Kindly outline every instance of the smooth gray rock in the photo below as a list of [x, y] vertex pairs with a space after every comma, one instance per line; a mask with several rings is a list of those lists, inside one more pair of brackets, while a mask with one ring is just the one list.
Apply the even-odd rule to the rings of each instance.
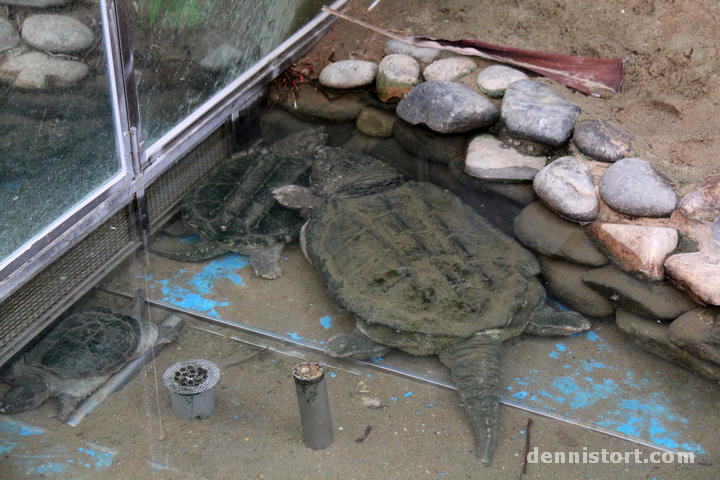
[[670, 324], [669, 333], [670, 341], [675, 345], [694, 357], [710, 362], [720, 368], [720, 308], [713, 307], [698, 308], [686, 313]]
[[393, 135], [404, 150], [418, 158], [420, 160], [448, 164], [456, 160], [462, 160], [464, 155], [467, 138], [464, 134], [452, 135], [440, 134], [428, 129], [420, 127], [415, 127], [401, 121], [398, 121], [393, 124]]
[[512, 136], [554, 146], [562, 146], [566, 144], [572, 135], [576, 118], [582, 112], [579, 107], [564, 99], [545, 84], [530, 80], [521, 80], [513, 83], [508, 86], [502, 100], [501, 116], [508, 133]]
[[348, 90], [362, 88], [369, 86], [374, 82], [378, 67], [374, 62], [358, 60], [342, 60], [330, 64], [325, 67], [320, 74], [319, 79], [320, 84], [329, 88], [341, 90]]
[[38, 90], [45, 90], [52, 86], [59, 87], [67, 87], [75, 85], [84, 79], [89, 73], [89, 68], [84, 63], [55, 58], [39, 52], [31, 52], [11, 59], [0, 65], [0, 80], [11, 83], [15, 88]]
[[686, 295], [678, 290], [664, 283], [647, 283], [636, 279], [627, 274], [613, 264], [604, 268], [592, 270], [583, 276], [583, 281], [589, 286], [603, 295], [617, 305], [639, 315], [662, 320], [673, 320], [685, 313], [697, 307], [696, 303]]
[[688, 351], [676, 345], [671, 337], [671, 328], [679, 319], [669, 325], [665, 322], [659, 322], [654, 319], [644, 317], [619, 308], [616, 313], [616, 324], [627, 337], [640, 347], [658, 356], [674, 362], [699, 374], [715, 380], [720, 381], [720, 366], [712, 362], [707, 361]]
[[53, 53], [65, 53], [69, 54], [83, 51], [91, 47], [94, 42], [94, 35], [89, 27], [73, 17], [53, 14], [39, 14], [27, 17], [22, 26], [22, 38], [29, 44], [37, 49]]
[[482, 92], [492, 98], [502, 98], [508, 86], [517, 81], [530, 79], [525, 73], [510, 67], [503, 65], [492, 65], [480, 71], [477, 77], [477, 84]]
[[513, 223], [513, 231], [518, 239], [529, 248], [544, 255], [565, 260], [576, 263], [597, 267], [605, 265], [610, 261], [593, 243], [586, 229], [579, 224], [563, 219], [548, 209], [540, 202], [534, 202], [521, 211]]
[[523, 155], [513, 149], [493, 135], [487, 134], [476, 135], [470, 142], [465, 160], [465, 172], [474, 177], [487, 180], [502, 181], [531, 181], [541, 169], [545, 167], [545, 158]]
[[561, 216], [572, 221], [584, 223], [593, 221], [597, 218], [599, 211], [599, 202], [595, 192], [595, 182], [589, 167], [572, 156], [566, 156], [556, 160], [542, 169], [535, 177], [533, 183], [534, 191], [543, 202], [547, 206]]
[[461, 133], [492, 125], [499, 119], [499, 113], [496, 107], [486, 98], [480, 95], [464, 85], [453, 82], [425, 82], [416, 87], [402, 99], [398, 105], [396, 113], [400, 118], [413, 125], [422, 124], [439, 133]]
[[393, 125], [398, 119], [394, 114], [386, 111], [371, 107], [364, 107], [357, 118], [356, 125], [357, 129], [364, 134], [372, 137], [389, 138], [393, 136]]
[[423, 71], [423, 75], [426, 81], [455, 81], [472, 72], [477, 69], [477, 63], [472, 58], [465, 56], [454, 56], [437, 60], [426, 67]]
[[20, 38], [15, 30], [8, 20], [3, 17], [0, 17], [0, 52], [12, 48], [18, 44]]
[[421, 83], [420, 66], [416, 60], [412, 57], [404, 54], [391, 54], [383, 58], [378, 66], [375, 82], [378, 99], [384, 102], [400, 100], [417, 85]]
[[197, 62], [203, 69], [214, 72], [226, 70], [241, 62], [243, 56], [241, 52], [231, 45], [225, 43], [211, 49], [201, 58]]
[[585, 266], [563, 261], [540, 255], [538, 259], [541, 269], [541, 275], [547, 283], [547, 287], [550, 293], [564, 304], [573, 309], [588, 316], [601, 317], [611, 316], [615, 311], [614, 305], [602, 295], [585, 284], [582, 280], [583, 276], [594, 267]]
[[633, 216], [654, 217], [669, 217], [675, 209], [680, 199], [675, 184], [667, 177], [659, 172], [649, 163], [641, 159], [633, 157], [619, 160], [608, 168], [599, 182], [599, 192], [602, 199], [609, 207], [618, 212]]
[[315, 122], [332, 123], [355, 122], [364, 105], [353, 95], [343, 95], [335, 97], [331, 100], [326, 95], [317, 91], [310, 83], [302, 83], [298, 85], [298, 90], [294, 92], [294, 96], [288, 95], [279, 105], [290, 113], [304, 120]]
[[592, 119], [580, 122], [576, 125], [573, 138], [573, 142], [581, 152], [596, 160], [607, 162], [614, 162], [629, 155], [633, 149], [633, 141], [629, 134], [606, 121]]
[[386, 44], [384, 48], [384, 52], [386, 55], [395, 54], [403, 54], [411, 56], [420, 61], [427, 63], [431, 62], [441, 54], [441, 50], [431, 48], [417, 47], [395, 39], [391, 39]]

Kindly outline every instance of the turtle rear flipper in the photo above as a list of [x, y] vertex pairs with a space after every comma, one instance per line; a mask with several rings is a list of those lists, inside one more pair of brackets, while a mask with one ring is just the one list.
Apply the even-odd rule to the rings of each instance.
[[453, 379], [475, 433], [478, 459], [486, 466], [490, 466], [498, 439], [499, 419], [499, 403], [501, 376], [500, 360], [502, 339], [499, 335], [485, 334], [475, 335], [460, 343], [446, 347], [440, 352], [440, 361], [451, 369]]
[[75, 409], [77, 405], [82, 399], [71, 395], [66, 393], [62, 393], [57, 396], [57, 402], [58, 414], [57, 416], [60, 421], [65, 421]]
[[324, 348], [326, 353], [334, 357], [355, 359], [360, 360], [379, 357], [384, 355], [389, 352], [392, 348], [375, 342], [356, 328], [352, 331], [348, 333], [342, 333], [334, 335], [327, 341]]

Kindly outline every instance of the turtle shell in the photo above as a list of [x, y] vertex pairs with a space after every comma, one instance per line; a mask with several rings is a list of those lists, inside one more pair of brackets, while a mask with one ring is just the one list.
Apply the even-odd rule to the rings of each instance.
[[199, 185], [184, 198], [182, 210], [185, 223], [197, 231], [202, 239], [229, 244], [235, 251], [248, 254], [255, 248], [286, 242], [296, 236], [304, 221], [298, 212], [284, 207], [277, 203], [271, 189], [291, 183], [307, 185], [315, 152], [326, 138], [321, 130], [292, 135], [274, 145], [271, 152], [246, 155], [237, 155], [221, 165]]
[[428, 183], [408, 182], [398, 187], [364, 196], [335, 198], [313, 213], [306, 228], [306, 237], [308, 256], [338, 304], [362, 321], [387, 327], [399, 332], [465, 337], [486, 329], [504, 327], [519, 314], [528, 318], [534, 307], [527, 302], [542, 302], [541, 296], [535, 295], [539, 265], [531, 253], [497, 229], [454, 194]]
[[142, 331], [139, 321], [130, 314], [112, 310], [111, 308], [97, 306], [85, 308], [81, 311], [71, 315], [61, 322], [28, 353], [24, 363], [53, 374], [59, 378], [86, 378], [113, 373], [134, 357], [140, 343]]

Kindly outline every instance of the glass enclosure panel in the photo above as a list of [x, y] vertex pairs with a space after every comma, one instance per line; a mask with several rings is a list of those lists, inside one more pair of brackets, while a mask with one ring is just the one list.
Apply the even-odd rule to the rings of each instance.
[[0, 262], [75, 206], [121, 170], [117, 149], [100, 8], [98, 2], [78, 2], [62, 10], [24, 6], [5, 7], [0, 14]]
[[321, 0], [139, 0], [130, 3], [129, 12], [140, 113], [142, 138], [146, 146], [151, 145], [206, 101], [279, 45], [300, 27], [320, 12]]

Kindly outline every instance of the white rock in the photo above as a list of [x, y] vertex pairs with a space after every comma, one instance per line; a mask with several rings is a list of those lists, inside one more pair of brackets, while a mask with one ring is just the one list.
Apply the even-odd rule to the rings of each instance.
[[486, 134], [481, 134], [474, 137], [469, 144], [465, 164], [465, 172], [474, 177], [490, 180], [532, 180], [535, 176], [545, 165], [544, 157], [537, 157], [522, 155], [492, 135]]
[[471, 58], [464, 56], [455, 56], [451, 57], [445, 58], [436, 61], [426, 67], [422, 73], [426, 81], [455, 81], [472, 72], [477, 68], [477, 63]]
[[342, 60], [330, 64], [325, 67], [320, 74], [319, 79], [320, 84], [328, 88], [341, 89], [349, 89], [362, 88], [368, 86], [373, 83], [378, 69], [377, 65], [373, 62], [358, 60]]
[[481, 91], [492, 98], [501, 98], [504, 94], [507, 87], [512, 83], [516, 81], [530, 79], [527, 75], [520, 71], [504, 65], [492, 65], [482, 70], [477, 77], [477, 84]]

